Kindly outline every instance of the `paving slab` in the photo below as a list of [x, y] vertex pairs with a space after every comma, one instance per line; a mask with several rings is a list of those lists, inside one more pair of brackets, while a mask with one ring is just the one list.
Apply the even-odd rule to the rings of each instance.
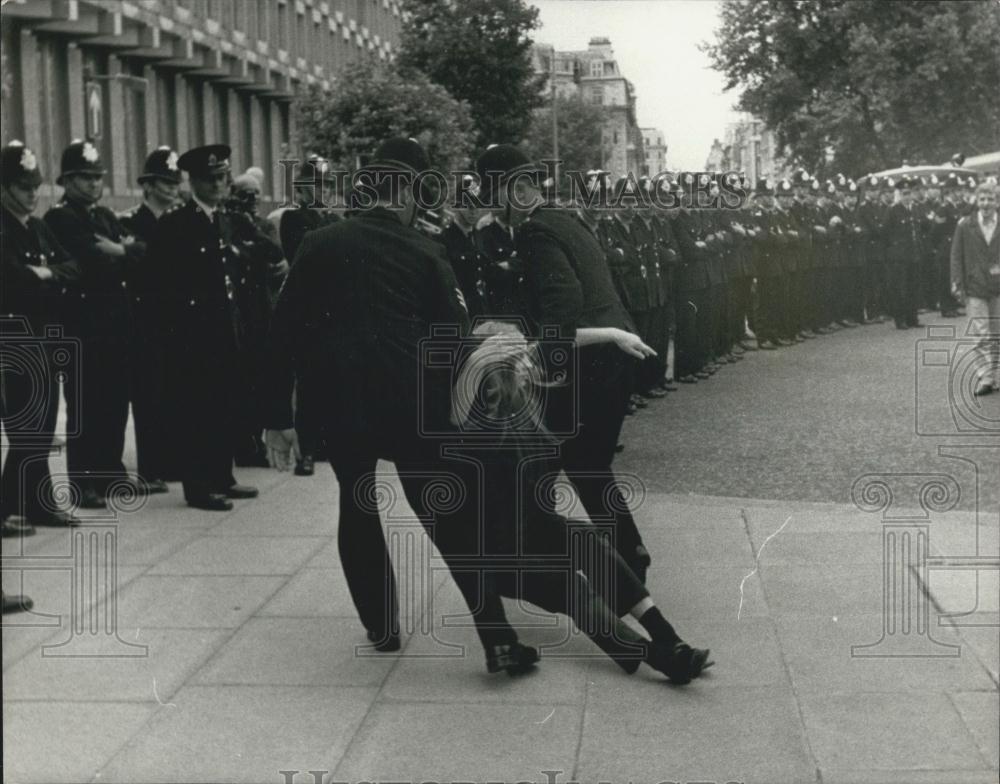
[[355, 619], [327, 618], [252, 618], [234, 635], [216, 650], [214, 656], [196, 675], [193, 682], [202, 685], [342, 686], [376, 686], [382, 683], [399, 655], [375, 653], [370, 647], [360, 622]]
[[119, 592], [118, 603], [119, 626], [127, 637], [128, 630], [146, 628], [198, 628], [231, 629], [237, 628], [276, 594], [288, 578], [283, 576], [215, 576], [207, 575], [187, 576], [145, 575], [136, 579]]
[[331, 760], [339, 759], [374, 699], [374, 690], [354, 687], [282, 687], [266, 686], [240, 687], [186, 686], [173, 697], [171, 707], [164, 707], [102, 768], [98, 781], [137, 784], [168, 782], [283, 782], [282, 770], [329, 769]]
[[150, 575], [291, 575], [327, 541], [321, 537], [277, 537], [251, 536], [234, 538], [203, 536], [193, 541], [149, 570]]
[[797, 694], [856, 690], [876, 692], [969, 691], [993, 688], [993, 683], [975, 656], [962, 648], [962, 640], [954, 631], [944, 628], [933, 630], [933, 639], [943, 644], [959, 648], [924, 648], [919, 650], [946, 653], [944, 657], [916, 656], [886, 656], [865, 657], [852, 655], [852, 645], [868, 645], [881, 639], [882, 615], [862, 615], [837, 618], [779, 617], [775, 619], [778, 636]]
[[93, 636], [75, 638], [75, 648], [59, 651], [73, 656], [42, 656], [34, 652], [29, 653], [4, 673], [4, 700], [54, 700], [156, 702], [168, 701], [180, 685], [217, 649], [227, 632], [210, 630], [150, 629], [135, 636], [128, 633], [120, 638], [130, 646], [146, 646], [146, 652], [134, 647], [126, 647], [106, 638]]
[[474, 704], [398, 703], [378, 702], [367, 716], [333, 775], [333, 781], [481, 781], [545, 781], [543, 770], [563, 771], [564, 779], [573, 768], [580, 731], [580, 710], [567, 706], [551, 706], [546, 703]]
[[816, 781], [816, 770], [792, 694], [772, 687], [739, 688], [703, 677], [689, 687], [674, 687], [652, 676], [622, 677], [610, 689], [603, 683], [594, 684], [588, 693], [583, 736], [575, 780], [652, 782], [671, 781], [738, 781], [744, 784], [799, 784]]
[[957, 692], [949, 695], [957, 710], [976, 743], [985, 761], [994, 769], [1000, 768], [1000, 722], [997, 717], [1000, 713], [1000, 693], [995, 690], [979, 692]]
[[981, 770], [988, 766], [960, 715], [946, 695], [934, 692], [918, 693], [894, 693], [853, 692], [849, 693], [806, 694], [801, 696], [802, 713], [812, 749], [820, 768], [862, 769], [868, 771], [912, 769]]
[[96, 703], [4, 701], [3, 758], [4, 780], [21, 784], [72, 784], [91, 781], [111, 756], [135, 734], [156, 710], [158, 705], [106, 702]]

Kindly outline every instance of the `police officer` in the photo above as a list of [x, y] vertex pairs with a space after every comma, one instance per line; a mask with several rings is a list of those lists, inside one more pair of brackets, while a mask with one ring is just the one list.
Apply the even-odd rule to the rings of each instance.
[[[454, 208], [449, 211], [450, 223], [437, 238], [443, 246], [462, 293], [470, 318], [474, 319], [487, 314], [488, 304], [484, 265], [485, 259], [476, 242], [475, 228], [481, 216], [476, 197], [478, 190], [471, 175], [465, 175], [462, 182], [463, 190], [467, 197], [457, 193]], [[458, 201], [464, 198], [466, 203]]]
[[[42, 177], [35, 154], [17, 140], [0, 150], [0, 259], [3, 286], [0, 290], [0, 336], [4, 344], [4, 358], [0, 365], [3, 395], [0, 417], [9, 445], [0, 482], [0, 518], [3, 522], [3, 536], [31, 535], [35, 526], [58, 526], [77, 525], [79, 521], [56, 507], [48, 463], [57, 417], [59, 396], [57, 352], [67, 348], [59, 345], [66, 293], [80, 278], [77, 264], [62, 247], [45, 223], [34, 216]], [[13, 515], [21, 515], [23, 522], [7, 520]], [[19, 597], [4, 597], [5, 613], [7, 602]]]
[[555, 420], [572, 410], [571, 396], [580, 402], [571, 436], [564, 441], [561, 454], [563, 470], [572, 481], [592, 522], [614, 524], [617, 549], [633, 571], [643, 579], [651, 560], [611, 466], [629, 398], [629, 374], [635, 358], [640, 360], [655, 353], [634, 333], [634, 325], [616, 293], [600, 242], [568, 211], [540, 208], [544, 202], [536, 182], [543, 169], [511, 145], [495, 145], [479, 157], [476, 165], [485, 199], [495, 205], [509, 225], [514, 225], [518, 255], [524, 260], [530, 320], [539, 330], [556, 329], [564, 339], [574, 338], [578, 346], [578, 389], [562, 387], [563, 395], [555, 395], [562, 410], [545, 412]]
[[[397, 137], [381, 144], [370, 163], [356, 176], [352, 217], [306, 235], [276, 308], [270, 342], [267, 439], [274, 465], [285, 469], [296, 446], [291, 400], [292, 386], [314, 388], [306, 400], [321, 401], [323, 409], [312, 414], [319, 423], [340, 489], [338, 536], [341, 558], [351, 595], [369, 637], [379, 651], [398, 650], [401, 644], [395, 578], [380, 525], [375, 470], [378, 459], [393, 460], [408, 500], [449, 564], [480, 552], [479, 484], [471, 463], [440, 458], [441, 441], [425, 435], [431, 431], [448, 440], [452, 375], [422, 372], [421, 347], [435, 325], [452, 325], [460, 333], [469, 327], [457, 283], [439, 244], [414, 229], [418, 211], [417, 174], [430, 168], [425, 152], [415, 140]], [[499, 593], [481, 589], [479, 576], [469, 569], [452, 572], [475, 618], [490, 671], [521, 672], [537, 661], [537, 651], [521, 645], [506, 620]], [[462, 500], [447, 508], [435, 507], [430, 487], [446, 475], [461, 483]], [[414, 402], [419, 399], [425, 403], [420, 414]]]
[[104, 168], [96, 147], [90, 141], [74, 141], [63, 151], [58, 183], [64, 187], [63, 199], [46, 213], [45, 222], [81, 268], [80, 292], [71, 319], [73, 333], [81, 339], [80, 357], [67, 378], [67, 431], [72, 434], [66, 451], [70, 475], [81, 491], [81, 508], [105, 508], [105, 495], [115, 483], [129, 484], [122, 460], [130, 399], [130, 374], [129, 361], [132, 326], [127, 286], [131, 267], [143, 253], [111, 210], [99, 204], [103, 191]]
[[294, 182], [295, 206], [282, 212], [279, 225], [280, 244], [285, 258], [289, 264], [293, 263], [299, 246], [306, 233], [315, 229], [328, 222], [334, 222], [339, 219], [336, 215], [325, 209], [325, 176], [328, 170], [328, 161], [317, 155], [311, 155], [301, 167], [299, 176]]
[[909, 178], [902, 176], [893, 183], [899, 200], [889, 209], [886, 220], [891, 311], [897, 330], [920, 326], [918, 315], [919, 286], [918, 245], [918, 217], [913, 206], [913, 183]]
[[148, 249], [155, 236], [157, 222], [162, 215], [179, 204], [179, 189], [181, 178], [177, 153], [168, 146], [160, 146], [148, 155], [138, 181], [143, 191], [143, 202], [118, 216], [122, 225], [135, 240], [136, 247], [141, 253], [130, 271], [128, 286], [133, 311], [132, 404], [135, 425], [138, 471], [140, 481], [148, 494], [168, 491], [165, 479], [173, 473], [169, 453], [170, 436], [166, 427], [164, 391], [166, 380], [162, 336], [160, 332], [159, 296], [148, 258]]
[[195, 508], [213, 511], [232, 510], [231, 500], [257, 497], [257, 488], [238, 485], [232, 473], [238, 404], [234, 396], [245, 393], [238, 388], [239, 352], [245, 334], [238, 295], [241, 270], [233, 247], [234, 235], [232, 217], [221, 208], [230, 183], [229, 146], [209, 145], [186, 151], [178, 160], [179, 168], [188, 172], [192, 198], [182, 206], [161, 216], [150, 250], [150, 263], [163, 297], [162, 313], [167, 369], [167, 408], [187, 504]]

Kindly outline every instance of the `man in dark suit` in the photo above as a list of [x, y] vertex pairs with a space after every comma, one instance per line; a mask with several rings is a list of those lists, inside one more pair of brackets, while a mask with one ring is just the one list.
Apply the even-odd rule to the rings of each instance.
[[99, 204], [103, 191], [104, 169], [97, 148], [90, 141], [74, 141], [63, 151], [58, 183], [64, 187], [63, 199], [46, 213], [44, 221], [81, 268], [81, 279], [74, 313], [69, 318], [71, 333], [81, 339], [80, 357], [67, 378], [67, 431], [74, 434], [68, 441], [67, 457], [70, 475], [81, 491], [82, 508], [104, 508], [107, 491], [116, 483], [127, 483], [127, 475], [122, 461], [130, 398], [130, 340], [132, 321], [126, 287], [130, 269], [142, 252], [111, 210]]
[[150, 264], [161, 294], [167, 371], [167, 407], [187, 505], [214, 512], [232, 509], [231, 499], [256, 498], [257, 488], [238, 485], [232, 473], [238, 393], [238, 353], [244, 336], [239, 304], [240, 269], [233, 245], [232, 218], [220, 208], [230, 186], [229, 146], [209, 145], [187, 151], [178, 160], [178, 166], [189, 173], [192, 198], [182, 206], [161, 216], [150, 251]]
[[897, 329], [905, 329], [919, 326], [918, 315], [918, 294], [919, 276], [917, 239], [918, 235], [918, 218], [913, 208], [912, 182], [905, 177], [900, 177], [894, 184], [898, 198], [886, 215], [886, 239], [888, 258], [889, 297], [891, 305], [891, 313]]
[[133, 238], [140, 253], [129, 273], [128, 285], [134, 320], [132, 367], [132, 406], [135, 425], [138, 475], [148, 493], [167, 492], [165, 480], [177, 469], [172, 469], [168, 450], [169, 438], [163, 394], [166, 380], [162, 338], [160, 334], [159, 297], [148, 256], [149, 245], [154, 239], [158, 220], [164, 213], [178, 205], [181, 178], [177, 153], [168, 146], [161, 146], [148, 155], [138, 181], [143, 190], [143, 202], [118, 216], [122, 224]]
[[[80, 276], [78, 267], [43, 221], [31, 215], [38, 204], [38, 191], [42, 178], [35, 153], [17, 141], [0, 150], [0, 262], [2, 270], [0, 339], [5, 353], [0, 365], [0, 420], [9, 444], [0, 482], [0, 512], [4, 537], [34, 534], [34, 526], [57, 526], [78, 525], [78, 519], [56, 508], [48, 462], [58, 412], [59, 390], [56, 351], [66, 347], [46, 338], [48, 330], [62, 328], [64, 298]], [[20, 597], [4, 597], [4, 612], [8, 602]], [[23, 523], [7, 519], [20, 514]]]
[[979, 356], [978, 379], [974, 394], [983, 395], [1000, 390], [1000, 230], [997, 212], [997, 186], [985, 183], [978, 186], [976, 193], [977, 212], [960, 219], [951, 246], [951, 271], [953, 291], [959, 300], [964, 300], [970, 321], [970, 333], [978, 336], [977, 349]]
[[[371, 195], [369, 203], [356, 201], [351, 219], [311, 231], [303, 241], [278, 302], [269, 342], [268, 445], [274, 465], [286, 469], [297, 446], [291, 405], [293, 386], [308, 393], [300, 398], [295, 420], [305, 415], [318, 425], [340, 488], [338, 537], [341, 559], [351, 595], [370, 641], [381, 651], [398, 650], [401, 644], [395, 577], [380, 524], [375, 470], [378, 459], [393, 460], [407, 499], [449, 565], [481, 553], [479, 476], [471, 462], [441, 458], [441, 441], [427, 435], [431, 431], [455, 440], [450, 431], [451, 374], [424, 374], [421, 349], [433, 325], [451, 325], [461, 332], [469, 327], [458, 284], [439, 244], [416, 231], [415, 174], [430, 168], [424, 150], [412, 139], [398, 138], [383, 142], [356, 182], [356, 192]], [[499, 594], [481, 587], [479, 574], [468, 568], [451, 570], [475, 620], [490, 671], [520, 672], [537, 662], [537, 651], [520, 645], [506, 620]], [[434, 483], [451, 478], [460, 485], [461, 500], [447, 509], [435, 504]], [[303, 401], [323, 408], [303, 413]]]

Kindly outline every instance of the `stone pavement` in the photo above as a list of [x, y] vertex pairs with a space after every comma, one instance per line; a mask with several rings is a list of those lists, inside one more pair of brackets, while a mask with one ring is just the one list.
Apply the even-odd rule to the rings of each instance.
[[[629, 678], [551, 616], [511, 607], [525, 640], [550, 646], [536, 674], [520, 679], [487, 675], [475, 635], [462, 621], [462, 599], [432, 558], [404, 559], [411, 632], [401, 655], [363, 655], [363, 637], [345, 588], [334, 537], [336, 484], [324, 469], [309, 480], [257, 469], [239, 475], [264, 487], [262, 498], [220, 516], [179, 506], [179, 488], [119, 517], [117, 532], [117, 581], [80, 564], [108, 565], [87, 548], [105, 546], [108, 522], [82, 532], [75, 560], [69, 532], [44, 531], [23, 542], [4, 540], [4, 590], [23, 590], [35, 598], [35, 615], [6, 616], [3, 631], [4, 780], [10, 782], [313, 782], [312, 769], [328, 781], [735, 781], [764, 784], [787, 782], [996, 782], [998, 765], [998, 589], [995, 571], [961, 571], [929, 571], [930, 626], [883, 630], [884, 616], [904, 623], [919, 616], [918, 590], [910, 598], [916, 610], [883, 616], [883, 548], [880, 517], [844, 506], [648, 494], [638, 511], [654, 560], [649, 587], [685, 639], [712, 648], [718, 666], [689, 687], [671, 687], [646, 668]], [[998, 553], [998, 521], [952, 512], [932, 517], [930, 556]], [[875, 656], [852, 656], [852, 648], [884, 639], [882, 648], [858, 650]], [[392, 531], [407, 533], [401, 516]]]

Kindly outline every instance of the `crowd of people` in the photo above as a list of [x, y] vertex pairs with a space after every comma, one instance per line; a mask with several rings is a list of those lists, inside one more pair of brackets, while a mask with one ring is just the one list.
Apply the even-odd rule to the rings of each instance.
[[[260, 177], [251, 170], [233, 179], [226, 145], [151, 152], [140, 178], [144, 201], [121, 216], [102, 206], [104, 168], [94, 144], [74, 141], [61, 159], [62, 200], [40, 219], [34, 216], [42, 176], [32, 151], [16, 142], [2, 150], [3, 340], [24, 349], [42, 373], [17, 373], [5, 362], [3, 422], [9, 445], [3, 472], [3, 536], [30, 536], [36, 526], [78, 526], [79, 519], [56, 505], [47, 464], [60, 402], [56, 352], [72, 337], [75, 353], [65, 375], [68, 471], [80, 508], [102, 508], [115, 492], [160, 493], [180, 479], [188, 506], [222, 512], [258, 491], [235, 481], [233, 465], [270, 465], [311, 476], [317, 459], [330, 461], [339, 484], [338, 544], [348, 586], [369, 640], [379, 652], [400, 649], [395, 573], [381, 529], [375, 468], [379, 459], [394, 461], [406, 498], [445, 559], [476, 623], [490, 672], [525, 673], [540, 660], [507, 623], [501, 597], [517, 598], [566, 615], [627, 673], [645, 664], [683, 684], [712, 664], [707, 650], [689, 647], [659, 611], [644, 582], [653, 562], [612, 465], [626, 416], [756, 350], [773, 350], [842, 328], [892, 319], [900, 330], [917, 325], [920, 308], [956, 317], [963, 299], [995, 309], [1000, 289], [1000, 260], [996, 261], [996, 186], [957, 177], [817, 181], [800, 170], [787, 180], [750, 185], [733, 173], [611, 180], [604, 171], [589, 171], [572, 201], [562, 201], [540, 182], [545, 170], [511, 145], [491, 145], [461, 186], [475, 198], [450, 204], [442, 224], [425, 210], [420, 173], [431, 169], [424, 150], [410, 138], [384, 141], [362, 172], [374, 182], [374, 202], [337, 212], [323, 207], [323, 160], [313, 157], [301, 168], [294, 206], [259, 216]], [[553, 485], [561, 475], [572, 483], [589, 520], [567, 520], [555, 507]], [[136, 429], [137, 478], [128, 475], [122, 460], [130, 404]], [[434, 487], [443, 478], [457, 483], [456, 502], [438, 503]], [[30, 599], [4, 596], [4, 611], [27, 608]], [[586, 559], [575, 558], [574, 537], [586, 540]], [[622, 621], [631, 614], [649, 637]]]

